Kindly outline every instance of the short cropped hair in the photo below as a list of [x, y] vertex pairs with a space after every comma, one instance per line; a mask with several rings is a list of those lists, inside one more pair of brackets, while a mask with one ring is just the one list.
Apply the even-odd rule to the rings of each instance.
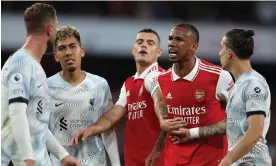
[[26, 30], [28, 35], [35, 32], [39, 32], [43, 30], [46, 23], [47, 23], [53, 20], [56, 20], [56, 11], [53, 6], [43, 3], [36, 3], [29, 7], [27, 8], [24, 13], [24, 18]]
[[255, 33], [254, 32], [253, 30], [237, 29], [232, 29], [225, 34], [226, 40], [226, 46], [231, 49], [233, 50], [233, 51], [239, 59], [241, 59], [245, 60], [250, 59], [251, 55], [253, 54], [254, 46], [254, 41], [253, 37]]
[[199, 32], [198, 29], [194, 26], [190, 24], [179, 24], [175, 27], [180, 27], [189, 29], [192, 33], [194, 39], [198, 44], [199, 42], [199, 38], [200, 40], [199, 36]]
[[161, 42], [159, 34], [154, 30], [152, 29], [143, 29], [138, 32], [139, 33], [152, 33], [156, 35], [158, 39], [160, 45]]
[[80, 46], [81, 46], [81, 42], [79, 30], [75, 27], [67, 25], [68, 26], [63, 26], [59, 28], [56, 34], [55, 40], [54, 43], [54, 48], [58, 47], [57, 46], [57, 42], [63, 40], [64, 40], [69, 37], [74, 37], [76, 39]]

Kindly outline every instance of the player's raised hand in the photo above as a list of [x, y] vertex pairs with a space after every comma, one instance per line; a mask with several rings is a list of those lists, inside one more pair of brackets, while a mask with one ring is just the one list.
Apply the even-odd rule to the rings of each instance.
[[178, 129], [186, 126], [188, 124], [180, 118], [175, 118], [173, 119], [164, 119], [160, 121], [160, 125], [161, 129], [167, 132], [169, 132], [173, 130], [177, 130]]
[[177, 144], [184, 143], [193, 139], [190, 134], [190, 130], [186, 128], [179, 128], [181, 129], [171, 131], [170, 134], [170, 136], [169, 137], [171, 141], [175, 144]]
[[71, 156], [69, 156], [65, 157], [64, 159], [62, 159], [61, 163], [62, 161], [62, 166], [81, 166], [80, 162], [75, 158]]

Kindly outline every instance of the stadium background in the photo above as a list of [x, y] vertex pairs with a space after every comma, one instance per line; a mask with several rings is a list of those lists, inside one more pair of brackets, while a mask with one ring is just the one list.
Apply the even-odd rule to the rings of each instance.
[[[219, 59], [218, 54], [220, 47], [220, 41], [225, 32], [233, 28], [250, 28], [256, 31], [255, 42], [255, 51], [253, 57], [253, 67], [266, 77], [268, 83], [271, 89], [272, 97], [272, 116], [270, 128], [267, 135], [268, 144], [273, 161], [276, 162], [276, 117], [273, 115], [276, 107], [276, 99], [274, 94], [276, 93], [276, 81], [275, 77], [276, 73], [276, 57], [275, 53], [276, 33], [276, 2], [141, 2], [136, 2], [132, 1], [126, 2], [113, 1], [95, 2], [46, 2], [51, 4], [56, 8], [60, 25], [72, 25], [77, 27], [80, 31], [82, 39], [82, 43], [86, 50], [86, 55], [82, 63], [84, 70], [101, 76], [107, 79], [111, 88], [114, 102], [117, 101], [121, 87], [125, 79], [135, 73], [135, 64], [131, 53], [131, 49], [135, 41], [136, 33], [143, 28], [154, 28], [160, 35], [163, 54], [159, 62], [162, 67], [168, 69], [171, 65], [167, 58], [167, 40], [169, 32], [173, 26], [179, 23], [190, 23], [195, 25], [199, 29], [200, 37], [198, 56], [214, 63], [219, 64]], [[22, 46], [25, 38], [25, 33], [23, 19], [23, 15], [24, 9], [35, 2], [14, 2], [2, 1], [1, 14], [2, 14], [1, 27], [1, 67], [12, 52]], [[46, 72], [47, 76], [51, 76], [60, 70], [60, 66], [54, 60], [52, 53], [52, 48], [50, 45], [46, 54], [42, 60], [42, 65]], [[123, 140], [124, 120], [116, 126], [121, 158], [123, 164]]]

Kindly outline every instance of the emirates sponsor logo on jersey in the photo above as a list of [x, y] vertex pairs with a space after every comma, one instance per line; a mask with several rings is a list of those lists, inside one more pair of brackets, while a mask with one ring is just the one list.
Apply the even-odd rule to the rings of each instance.
[[135, 102], [131, 104], [128, 104], [128, 118], [129, 120], [133, 120], [143, 118], [143, 112], [145, 108], [146, 110], [147, 106], [146, 101], [142, 101], [140, 102]]
[[206, 112], [206, 108], [204, 107], [181, 107], [183, 106], [175, 107], [170, 106], [172, 105], [167, 105], [168, 109], [168, 113], [174, 116], [175, 117], [181, 117], [186, 123], [191, 124], [199, 124], [200, 119], [200, 115], [205, 114]]
[[196, 90], [195, 93], [195, 99], [199, 102], [203, 101], [205, 96], [205, 91], [200, 89], [198, 90]]

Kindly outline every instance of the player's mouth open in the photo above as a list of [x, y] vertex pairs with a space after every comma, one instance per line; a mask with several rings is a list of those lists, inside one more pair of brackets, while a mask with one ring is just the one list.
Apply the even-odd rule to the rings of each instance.
[[169, 57], [173, 57], [177, 56], [178, 50], [175, 48], [169, 48]]
[[142, 50], [138, 53], [144, 55], [148, 53], [146, 52], [148, 51]]

